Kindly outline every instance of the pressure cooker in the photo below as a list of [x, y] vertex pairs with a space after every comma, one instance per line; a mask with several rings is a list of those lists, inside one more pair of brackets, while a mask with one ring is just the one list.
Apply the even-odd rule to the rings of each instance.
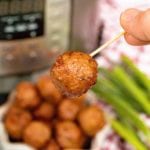
[[101, 23], [100, 24], [99, 19], [98, 7], [101, 0], [0, 0], [0, 94], [9, 93], [19, 81], [26, 80], [33, 80], [38, 75], [49, 68], [57, 55], [67, 50], [83, 50], [87, 52], [91, 51], [98, 46], [99, 43]]

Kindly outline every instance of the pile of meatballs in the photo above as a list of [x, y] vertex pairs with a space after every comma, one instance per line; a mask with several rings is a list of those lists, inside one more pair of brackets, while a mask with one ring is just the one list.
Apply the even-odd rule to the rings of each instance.
[[16, 86], [14, 99], [11, 105], [6, 113], [4, 117], [4, 122], [6, 130], [12, 141], [19, 142], [23, 142], [33, 147], [38, 150], [56, 150], [73, 148], [74, 149], [83, 149], [88, 139], [94, 137], [97, 132], [105, 125], [105, 120], [103, 112], [99, 107], [94, 105], [90, 105], [86, 103], [86, 94], [76, 98], [65, 98], [55, 87], [52, 81], [50, 76], [44, 75], [39, 78], [36, 83], [32, 83], [28, 81], [21, 82]]

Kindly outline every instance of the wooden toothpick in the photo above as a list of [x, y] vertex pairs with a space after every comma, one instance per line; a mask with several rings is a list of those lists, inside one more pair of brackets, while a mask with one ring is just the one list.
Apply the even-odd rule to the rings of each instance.
[[93, 57], [101, 51], [107, 47], [111, 44], [118, 39], [123, 35], [124, 35], [125, 31], [123, 31], [118, 34], [113, 38], [102, 45], [91, 53], [90, 54], [91, 57]]

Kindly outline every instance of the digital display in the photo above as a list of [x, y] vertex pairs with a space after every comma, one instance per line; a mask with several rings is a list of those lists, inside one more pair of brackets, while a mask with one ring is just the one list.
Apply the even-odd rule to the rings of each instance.
[[9, 15], [13, 15], [23, 13], [39, 12], [43, 11], [45, 3], [44, 4], [44, 0], [0, 0], [0, 16]]
[[0, 40], [6, 40], [21, 39], [25, 38], [34, 37], [40, 36], [44, 34], [44, 14], [45, 4], [45, 0], [0, 0]]

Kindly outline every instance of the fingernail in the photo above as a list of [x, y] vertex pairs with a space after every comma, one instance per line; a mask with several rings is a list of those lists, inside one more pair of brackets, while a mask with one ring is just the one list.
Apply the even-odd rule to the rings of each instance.
[[121, 20], [127, 22], [129, 22], [133, 20], [139, 13], [140, 12], [136, 9], [129, 9], [125, 11], [121, 14]]

